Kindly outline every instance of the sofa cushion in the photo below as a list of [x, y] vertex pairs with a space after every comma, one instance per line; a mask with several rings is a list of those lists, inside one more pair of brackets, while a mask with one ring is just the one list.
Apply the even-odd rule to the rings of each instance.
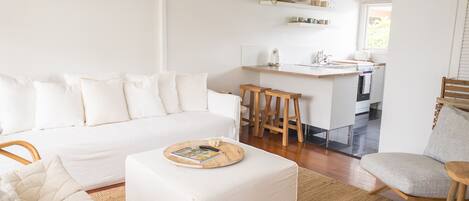
[[158, 81], [159, 93], [165, 107], [166, 111], [167, 112], [171, 114], [176, 113], [182, 112], [179, 101], [176, 83], [176, 73], [172, 72], [166, 72], [157, 74], [158, 76]]
[[83, 191], [81, 189], [80, 185], [73, 180], [73, 179], [64, 168], [59, 158], [54, 158], [49, 161], [38, 161], [14, 171], [3, 175], [0, 178], [0, 186], [7, 186], [9, 193], [10, 199], [13, 198], [13, 200], [32, 201], [91, 201], [91, 198]]
[[429, 157], [423, 155], [419, 155], [402, 153], [380, 153], [363, 156], [360, 166], [378, 178], [390, 187], [395, 188], [409, 195], [434, 198], [446, 198], [450, 185], [451, 181], [446, 172], [443, 164]]
[[204, 73], [199, 74], [183, 74], [177, 75], [177, 87], [180, 105], [183, 111], [207, 111], [207, 95], [208, 91], [207, 86], [207, 78], [208, 74]]
[[85, 108], [86, 120], [86, 126], [94, 126], [104, 124], [127, 121], [130, 120], [125, 97], [123, 83], [122, 79], [115, 79], [103, 81], [84, 79], [82, 79], [82, 95]]
[[2, 128], [2, 134], [8, 134], [15, 133], [23, 131], [30, 130], [34, 127], [35, 99], [34, 87], [33, 86], [31, 80], [24, 78], [15, 78], [3, 75], [0, 74], [0, 124]]
[[439, 116], [438, 121], [434, 129], [424, 154], [444, 163], [450, 161], [469, 161], [469, 146], [467, 146], [467, 142], [469, 142], [469, 113], [449, 106], [444, 106], [441, 110]]
[[34, 86], [36, 91], [36, 101], [35, 124], [35, 129], [43, 129], [76, 126], [84, 126], [84, 113], [81, 92], [79, 89], [75, 88], [59, 83], [38, 82], [34, 82]]
[[127, 76], [124, 86], [124, 89], [128, 107], [130, 117], [133, 119], [145, 118], [159, 116], [163, 116], [167, 115], [165, 108], [159, 95], [158, 82], [158, 76], [146, 76], [141, 79], [137, 80], [132, 80], [132, 76]]

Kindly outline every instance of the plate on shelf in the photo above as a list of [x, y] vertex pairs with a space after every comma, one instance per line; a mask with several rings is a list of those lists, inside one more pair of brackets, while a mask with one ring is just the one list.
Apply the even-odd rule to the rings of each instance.
[[330, 6], [326, 7], [312, 5], [307, 3], [293, 3], [280, 1], [270, 0], [260, 0], [259, 3], [259, 4], [264, 5], [274, 6], [291, 7], [302, 9], [326, 9], [330, 8]]

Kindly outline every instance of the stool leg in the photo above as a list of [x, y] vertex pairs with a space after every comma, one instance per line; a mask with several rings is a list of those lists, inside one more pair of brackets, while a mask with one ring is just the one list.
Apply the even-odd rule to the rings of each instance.
[[325, 144], [325, 148], [328, 149], [329, 148], [330, 134], [330, 130], [328, 130], [326, 131], [326, 135], [325, 139], [326, 137], [325, 142], [326, 140]]
[[260, 123], [260, 97], [260, 93], [255, 93], [254, 104], [254, 136], [258, 136], [259, 129]]
[[458, 194], [457, 201], [464, 201], [466, 196], [467, 186], [464, 184], [460, 183], [458, 189]]
[[241, 88], [240, 90], [241, 104], [244, 105], [245, 103], [244, 98], [245, 100], [245, 95], [246, 91], [245, 90]]
[[282, 135], [283, 139], [282, 140], [282, 144], [284, 147], [288, 146], [288, 134], [289, 116], [289, 99], [284, 99], [284, 107], [283, 124], [283, 130]]
[[269, 112], [270, 114], [271, 105], [271, 101], [272, 97], [268, 95], [265, 95], [266, 103], [264, 111], [264, 113], [261, 126], [259, 132], [259, 137], [263, 137], [265, 130], [264, 126], [269, 122], [271, 118]]
[[354, 137], [353, 134], [353, 125], [349, 125], [351, 126], [348, 126], [348, 140], [347, 145], [352, 146], [353, 146]]
[[298, 141], [301, 143], [304, 141], [303, 136], [302, 124], [301, 119], [299, 104], [299, 99], [295, 97], [294, 102], [295, 113], [296, 119], [297, 133], [298, 137]]
[[[240, 95], [241, 101], [241, 105], [243, 106], [247, 105], [245, 103], [245, 96], [246, 90], [242, 88], [240, 88]], [[245, 121], [243, 122], [247, 121], [246, 120], [241, 113], [241, 122]], [[249, 123], [250, 120], [248, 116], [247, 122]]]
[[[280, 113], [281, 99], [280, 97], [276, 97], [275, 115], [275, 119], [273, 124], [275, 127], [279, 127], [280, 125]], [[271, 131], [272, 133], [276, 134], [279, 132], [275, 131]]]
[[252, 126], [253, 125], [254, 115], [253, 116], [254, 112], [254, 92], [251, 91], [250, 94], [249, 111], [249, 126]]
[[456, 193], [457, 193], [458, 187], [458, 182], [454, 181], [452, 181], [451, 184], [450, 189], [448, 193], [447, 201], [454, 201]]

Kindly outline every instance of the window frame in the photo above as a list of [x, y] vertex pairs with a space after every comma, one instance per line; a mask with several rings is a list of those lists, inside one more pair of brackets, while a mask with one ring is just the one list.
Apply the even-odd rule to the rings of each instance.
[[373, 3], [369, 2], [371, 3], [363, 3], [361, 4], [360, 13], [359, 28], [358, 35], [358, 50], [362, 50], [374, 52], [384, 52], [388, 50], [388, 48], [368, 48], [367, 45], [367, 36], [368, 24], [369, 12], [369, 8], [375, 6], [389, 6], [393, 7], [391, 2], [379, 2]]
[[454, 22], [454, 30], [452, 30], [453, 38], [451, 51], [450, 66], [448, 74], [448, 77], [459, 78], [460, 74], [459, 73], [461, 65], [461, 54], [463, 49], [464, 33], [466, 26], [465, 27], [466, 21], [466, 17], [468, 10], [468, 1], [464, 0], [458, 2], [458, 7], [456, 15], [456, 18]]

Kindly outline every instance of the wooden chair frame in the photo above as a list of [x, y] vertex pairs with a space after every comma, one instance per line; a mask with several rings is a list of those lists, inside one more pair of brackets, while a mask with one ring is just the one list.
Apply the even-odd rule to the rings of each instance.
[[439, 113], [441, 109], [444, 104], [451, 105], [460, 109], [464, 110], [469, 111], [469, 81], [463, 80], [449, 79], [443, 76], [442, 80], [441, 93], [439, 98], [437, 98], [437, 103], [436, 105], [434, 118], [433, 127], [434, 128], [438, 119]]
[[[443, 105], [447, 105], [452, 106], [469, 112], [469, 81], [465, 80], [449, 79], [443, 76], [442, 81], [441, 92], [440, 97], [437, 98], [433, 123], [433, 128], [435, 127], [438, 120], [439, 114], [443, 106]], [[369, 192], [371, 194], [377, 194], [384, 191], [391, 190], [397, 194], [401, 197], [406, 200], [413, 201], [435, 201], [439, 200], [442, 201], [447, 199], [437, 198], [427, 198], [419, 197], [408, 195], [404, 193], [397, 189], [390, 187], [386, 185]]]
[[[31, 163], [36, 161], [41, 160], [41, 158], [36, 148], [31, 144], [25, 141], [12, 141], [4, 143], [0, 143], [0, 155], [3, 155], [16, 161], [25, 165], [31, 164]], [[20, 146], [26, 149], [31, 155], [33, 160], [31, 161], [26, 159], [22, 157], [5, 150], [4, 148], [10, 147], [13, 146]]]

